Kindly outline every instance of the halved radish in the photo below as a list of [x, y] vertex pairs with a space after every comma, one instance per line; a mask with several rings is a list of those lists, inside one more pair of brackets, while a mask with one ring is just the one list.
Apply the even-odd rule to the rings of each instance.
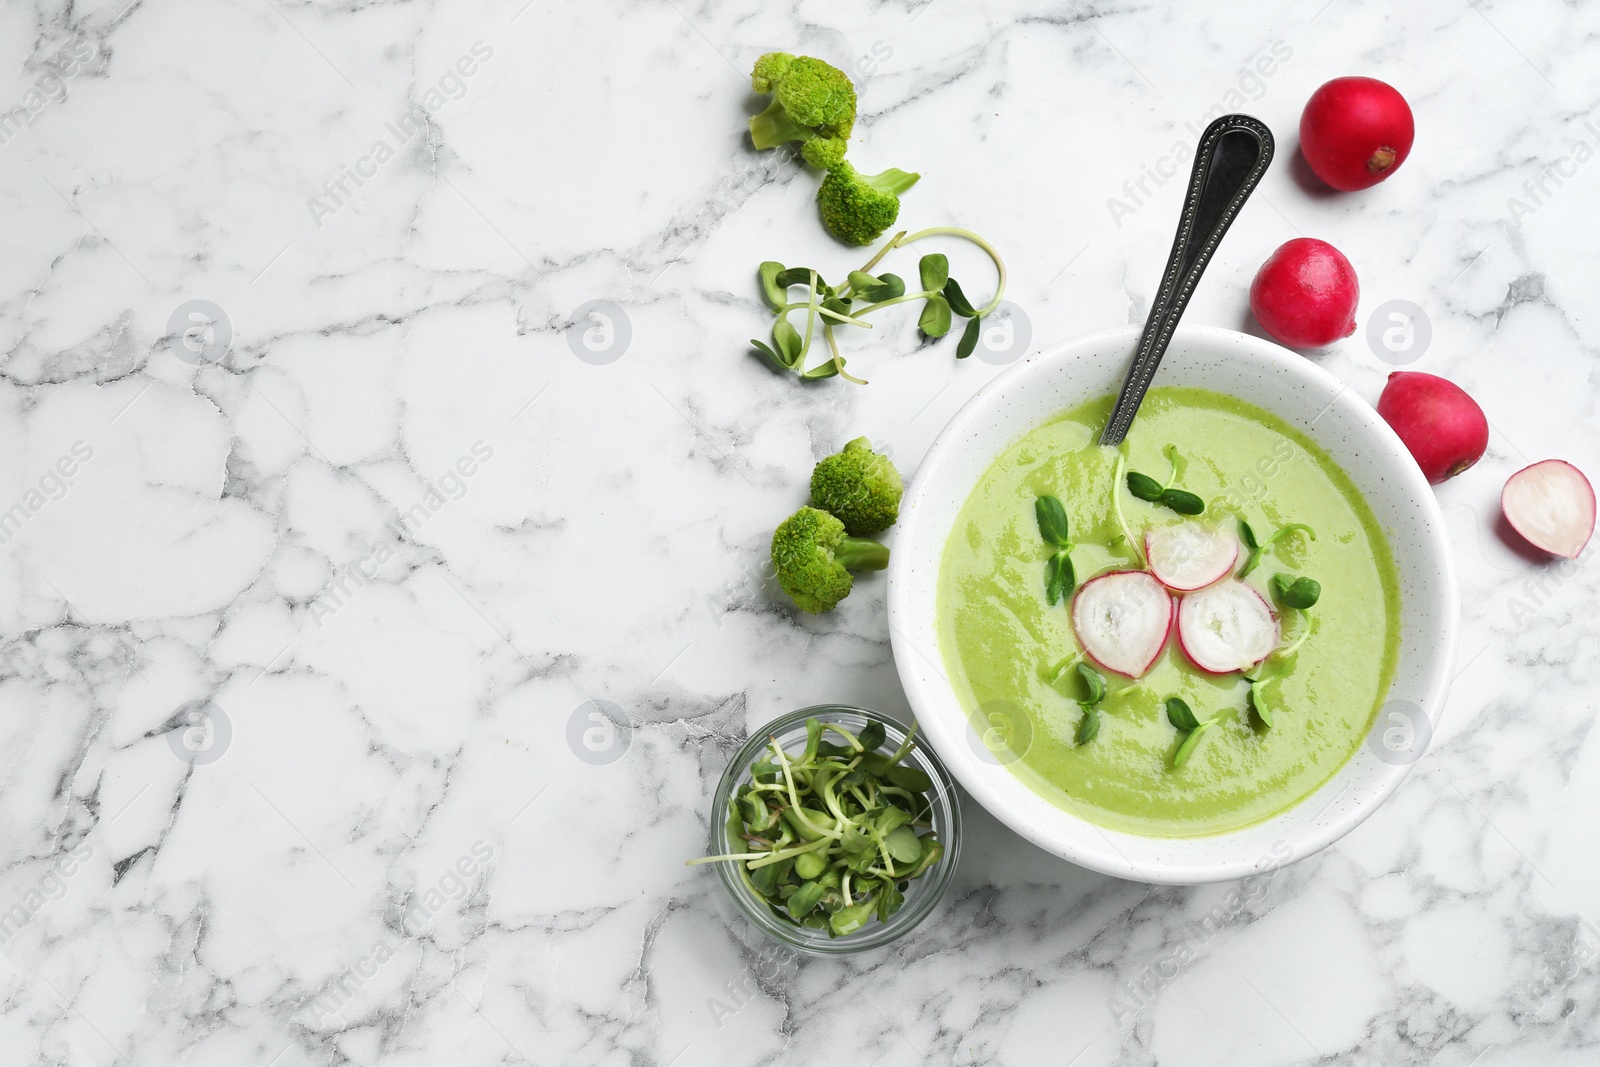
[[1596, 519], [1596, 496], [1588, 480], [1576, 467], [1564, 461], [1551, 459], [1533, 464], [1513, 474], [1505, 483], [1501, 500], [1503, 513], [1514, 529], [1533, 545], [1553, 555], [1570, 559], [1579, 556], [1594, 531]]
[[1178, 524], [1151, 529], [1145, 536], [1145, 550], [1150, 569], [1158, 580], [1171, 589], [1182, 592], [1197, 590], [1211, 584], [1231, 572], [1238, 555], [1238, 540], [1234, 534], [1201, 522], [1184, 522]]
[[1189, 659], [1202, 670], [1218, 674], [1244, 670], [1261, 661], [1277, 647], [1280, 637], [1278, 623], [1269, 605], [1252, 587], [1238, 580], [1227, 580], [1184, 596], [1178, 608], [1178, 627], [1180, 643]]
[[1172, 599], [1163, 586], [1149, 573], [1141, 571], [1117, 571], [1098, 576], [1082, 586], [1075, 597], [1072, 610], [1073, 625], [1079, 641], [1088, 655], [1105, 669], [1136, 679], [1149, 670], [1161, 652], [1171, 628], [1173, 612]]

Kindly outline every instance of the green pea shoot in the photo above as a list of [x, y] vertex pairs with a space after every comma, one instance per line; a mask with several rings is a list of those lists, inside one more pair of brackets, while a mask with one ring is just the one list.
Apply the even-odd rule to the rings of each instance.
[[[967, 320], [956, 349], [956, 358], [963, 359], [975, 352], [983, 319], [1000, 308], [1006, 283], [1005, 267], [996, 250], [982, 236], [960, 227], [932, 227], [909, 234], [903, 230], [891, 237], [863, 267], [847, 272], [845, 284], [834, 286], [819, 271], [806, 267], [787, 267], [777, 260], [760, 263], [757, 273], [761, 292], [774, 317], [771, 342], [752, 338], [751, 345], [784, 371], [796, 373], [803, 380], [818, 380], [838, 376], [861, 385], [866, 383], [845, 370], [845, 360], [834, 331], [846, 327], [873, 328], [867, 317], [881, 309], [913, 301], [924, 302], [917, 324], [922, 335], [931, 340], [949, 335], [956, 317]], [[892, 251], [930, 237], [955, 237], [977, 246], [991, 258], [997, 274], [996, 292], [988, 303], [975, 307], [950, 273], [948, 257], [942, 253], [923, 254], [918, 261], [919, 290], [909, 293], [905, 280], [892, 273], [874, 273], [879, 262]], [[806, 366], [814, 345], [828, 350], [820, 361]], [[803, 313], [803, 329], [790, 321], [791, 313]], [[791, 299], [790, 289], [804, 287], [804, 299]]]
[[1041, 536], [1047, 544], [1056, 549], [1046, 564], [1046, 601], [1052, 605], [1070, 596], [1075, 587], [1075, 572], [1070, 555], [1074, 545], [1070, 542], [1068, 517], [1060, 500], [1051, 494], [1037, 497], [1035, 507], [1036, 517]]
[[1104, 676], [1086, 662], [1078, 661], [1075, 669], [1085, 688], [1085, 698], [1079, 701], [1083, 713], [1075, 734], [1076, 744], [1080, 746], [1088, 743], [1096, 737], [1100, 728], [1100, 714], [1098, 705], [1106, 696], [1106, 684]]
[[1272, 678], [1263, 673], [1253, 677], [1245, 675], [1244, 680], [1248, 682], [1247, 701], [1248, 706], [1264, 726], [1270, 729], [1275, 726], [1274, 710], [1263, 694], [1263, 687]]
[[1221, 713], [1209, 719], [1200, 720], [1186, 702], [1180, 697], [1175, 696], [1167, 699], [1165, 705], [1168, 720], [1177, 729], [1187, 735], [1172, 756], [1172, 767], [1177, 770], [1188, 762], [1194, 750], [1205, 733], [1219, 722], [1225, 713]]
[[[1279, 528], [1270, 536], [1263, 540], [1259, 540], [1248, 522], [1241, 517], [1238, 522], [1240, 539], [1248, 551], [1247, 557], [1238, 577], [1243, 578], [1253, 571], [1260, 561], [1264, 553], [1271, 549], [1277, 542], [1294, 533], [1302, 533], [1312, 541], [1316, 541], [1316, 534], [1311, 527], [1303, 523], [1291, 523]], [[1316, 585], [1316, 592], [1320, 596], [1320, 586]]]
[[1281, 606], [1298, 610], [1306, 610], [1315, 605], [1321, 597], [1321, 584], [1307, 576], [1298, 577], [1281, 572], [1275, 574], [1270, 584], [1276, 599]]
[[[1295, 638], [1276, 649], [1259, 666], [1255, 675], [1242, 675], [1249, 684], [1247, 703], [1249, 709], [1264, 726], [1270, 729], [1275, 726], [1275, 709], [1265, 694], [1265, 686], [1283, 675], [1287, 663], [1311, 633], [1315, 619], [1303, 625]], [[1321, 585], [1312, 578], [1277, 572], [1269, 584], [1275, 598], [1281, 607], [1303, 612], [1314, 606], [1321, 597]]]
[[1175, 446], [1168, 444], [1162, 451], [1172, 465], [1171, 475], [1165, 485], [1143, 473], [1131, 471], [1127, 474], [1126, 483], [1130, 492], [1139, 499], [1158, 504], [1178, 513], [1189, 516], [1202, 514], [1206, 508], [1203, 500], [1195, 494], [1176, 487], [1188, 463]]

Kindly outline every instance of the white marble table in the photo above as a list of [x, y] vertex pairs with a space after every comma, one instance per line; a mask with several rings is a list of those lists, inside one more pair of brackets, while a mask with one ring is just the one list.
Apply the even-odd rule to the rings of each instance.
[[[1554, 0], [1167, 5], [932, 2], [789, 7], [733, 2], [366, 4], [52, 2], [3, 8], [0, 297], [0, 665], [0, 1061], [22, 1064], [871, 1064], [1588, 1066], [1600, 1060], [1600, 735], [1594, 734], [1598, 576], [1586, 563], [1555, 572], [1509, 547], [1496, 530], [1499, 484], [1526, 461], [1558, 455], [1600, 472], [1595, 193], [1600, 186], [1600, 8]], [[1212, 113], [1242, 108], [1279, 131], [1281, 158], [1223, 246], [1187, 320], [1249, 329], [1245, 290], [1260, 259], [1297, 233], [1334, 241], [1361, 272], [1363, 325], [1385, 301], [1410, 301], [1432, 325], [1412, 368], [1450, 375], [1481, 398], [1496, 432], [1480, 466], [1442, 488], [1466, 602], [1460, 675], [1430, 751], [1392, 803], [1335, 848], [1289, 868], [1236, 908], [1227, 887], [1159, 889], [1095, 876], [1034, 849], [972, 805], [956, 886], [936, 919], [889, 951], [835, 962], [774, 956], [733, 913], [713, 877], [681, 862], [701, 849], [710, 787], [745, 733], [794, 706], [839, 699], [905, 714], [874, 579], [829, 617], [799, 617], [760, 570], [772, 525], [801, 502], [811, 462], [858, 433], [886, 442], [909, 472], [948, 417], [1001, 366], [916, 343], [911, 316], [853, 347], [866, 387], [785, 380], [746, 353], [765, 320], [753, 281], [759, 259], [849, 265], [813, 216], [814, 176], [743, 139], [750, 61], [775, 46], [819, 55], [855, 70], [864, 83], [854, 159], [923, 172], [902, 221], [979, 229], [1006, 253], [1031, 352], [1085, 331], [1141, 320], [1169, 244], [1181, 183], [1159, 178]], [[1293, 131], [1310, 90], [1348, 72], [1392, 80], [1415, 106], [1418, 147], [1395, 179], [1363, 195], [1329, 196], [1301, 177]], [[1314, 358], [1371, 401], [1396, 357], [1369, 347], [1364, 331]], [[589, 300], [622, 309], [609, 353], [570, 346], [572, 320]], [[634, 728], [597, 754], [581, 738], [590, 701], [609, 702]]]

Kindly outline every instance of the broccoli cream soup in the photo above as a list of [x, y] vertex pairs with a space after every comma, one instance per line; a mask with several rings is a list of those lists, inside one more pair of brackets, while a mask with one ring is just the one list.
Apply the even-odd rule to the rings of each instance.
[[1069, 411], [1018, 439], [983, 475], [961, 510], [943, 554], [938, 591], [940, 643], [950, 678], [978, 733], [997, 757], [1041, 795], [1097, 824], [1147, 836], [1174, 837], [1226, 832], [1258, 821], [1301, 801], [1355, 753], [1387, 691], [1398, 650], [1398, 589], [1392, 556], [1373, 515], [1347, 475], [1305, 435], [1266, 411], [1204, 389], [1163, 388], [1150, 391], [1123, 447], [1096, 444], [1113, 401], [1109, 396]]

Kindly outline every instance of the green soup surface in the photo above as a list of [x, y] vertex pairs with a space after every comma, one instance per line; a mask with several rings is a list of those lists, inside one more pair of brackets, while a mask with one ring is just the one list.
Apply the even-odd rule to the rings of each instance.
[[[1284, 420], [1234, 398], [1205, 390], [1165, 387], [1150, 391], [1124, 445], [1128, 468], [1166, 482], [1172, 468], [1162, 449], [1174, 444], [1188, 461], [1179, 485], [1207, 501], [1205, 513], [1193, 520], [1135, 497], [1115, 478], [1119, 451], [1096, 444], [1113, 398], [1086, 403], [1026, 433], [994, 462], [963, 505], [943, 553], [937, 592], [940, 641], [949, 676], [980, 737], [1039, 794], [1099, 825], [1146, 836], [1183, 837], [1233, 831], [1293, 806], [1333, 775], [1357, 750], [1387, 692], [1398, 652], [1399, 589], [1388, 543], [1357, 488], [1325, 451]], [[1275, 606], [1287, 642], [1311, 629], [1293, 656], [1269, 659], [1261, 694], [1275, 710], [1271, 729], [1247, 708], [1248, 684], [1240, 674], [1208, 675], [1186, 660], [1174, 631], [1152, 670], [1136, 681], [1108, 672], [1098, 735], [1084, 745], [1074, 744], [1084, 693], [1073, 669], [1057, 670], [1080, 651], [1072, 626], [1070, 601], [1046, 603], [1046, 565], [1053, 550], [1040, 537], [1034, 502], [1043, 493], [1059, 497], [1069, 516], [1078, 586], [1098, 574], [1143, 565], [1122, 536], [1113, 504], [1113, 487], [1134, 538], [1153, 526], [1188, 521], [1212, 522], [1233, 530], [1242, 517], [1263, 541], [1283, 524], [1307, 523], [1317, 539], [1293, 533], [1272, 546], [1246, 580]], [[1180, 768], [1171, 759], [1185, 736], [1167, 720], [1165, 700], [1181, 696], [1201, 720], [1222, 713]], [[1268, 584], [1276, 572], [1314, 577], [1322, 586], [1321, 600], [1304, 612], [1277, 607]]]

